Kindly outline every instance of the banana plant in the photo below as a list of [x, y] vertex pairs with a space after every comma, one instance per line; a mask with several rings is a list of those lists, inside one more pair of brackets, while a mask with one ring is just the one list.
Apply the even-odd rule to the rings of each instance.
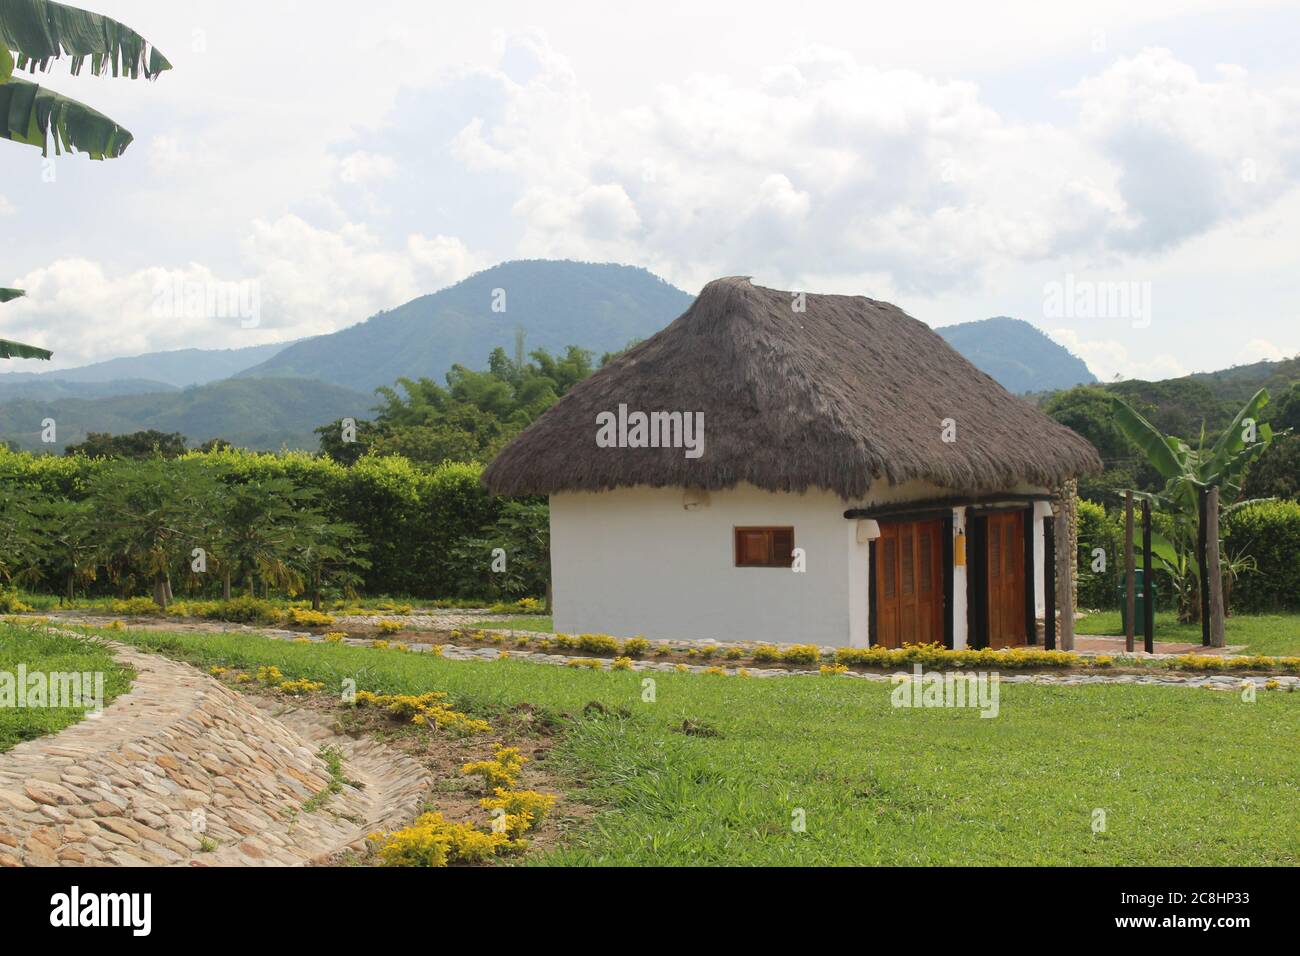
[[0, 138], [40, 147], [46, 156], [52, 143], [57, 156], [64, 151], [81, 151], [95, 159], [116, 158], [132, 143], [132, 134], [113, 120], [81, 102], [14, 75], [16, 71], [48, 72], [53, 62], [69, 56], [71, 75], [79, 75], [88, 60], [91, 74], [154, 78], [171, 67], [169, 60], [135, 31], [110, 18], [51, 0], [0, 0]]
[[[52, 352], [38, 347], [0, 338], [0, 358], [34, 358], [48, 360], [52, 357]], [[5, 288], [0, 288], [0, 303], [8, 302], [25, 294], [20, 290]]]
[[[1175, 436], [1164, 434], [1122, 399], [1113, 397], [1116, 424], [1122, 434], [1138, 448], [1166, 483], [1160, 493], [1134, 492], [1135, 497], [1148, 500], [1173, 521], [1173, 541], [1158, 535], [1153, 536], [1152, 554], [1164, 564], [1182, 598], [1188, 597], [1184, 584], [1202, 580], [1194, 542], [1201, 522], [1200, 507], [1201, 491], [1214, 487], [1219, 489], [1222, 517], [1261, 499], [1240, 500], [1242, 484], [1248, 466], [1270, 446], [1274, 436], [1270, 425], [1259, 422], [1259, 415], [1270, 399], [1266, 389], [1260, 389], [1245, 403], [1222, 434], [1209, 443], [1203, 423], [1196, 447]], [[1199, 616], [1199, 601], [1180, 600], [1184, 619]]]
[[[119, 157], [132, 142], [132, 134], [113, 120], [81, 102], [14, 75], [16, 71], [48, 72], [53, 62], [68, 56], [70, 74], [79, 76], [89, 58], [90, 74], [154, 78], [171, 67], [169, 60], [132, 29], [107, 17], [50, 0], [0, 0], [0, 138], [38, 147], [46, 157], [52, 143], [56, 156], [65, 151], [80, 151], [97, 160]], [[0, 358], [51, 359], [51, 351], [0, 338]], [[0, 288], [0, 304], [22, 295], [21, 290]]]

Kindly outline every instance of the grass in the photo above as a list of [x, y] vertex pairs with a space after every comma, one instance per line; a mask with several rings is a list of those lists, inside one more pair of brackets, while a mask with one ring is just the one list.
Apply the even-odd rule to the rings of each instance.
[[549, 615], [530, 615], [523, 617], [515, 617], [487, 620], [477, 623], [477, 627], [543, 633], [553, 633], [553, 618]]
[[[1246, 653], [1279, 656], [1300, 656], [1300, 614], [1285, 614], [1233, 615], [1225, 620], [1226, 637], [1228, 645], [1244, 645]], [[1202, 640], [1201, 624], [1179, 624], [1175, 612], [1157, 612], [1155, 622], [1155, 642], [1200, 644]], [[1076, 633], [1090, 635], [1124, 635], [1120, 612], [1116, 610], [1091, 613], [1077, 622]], [[1136, 642], [1140, 650], [1142, 639], [1139, 625]]]
[[[530, 859], [536, 864], [1000, 865], [1235, 865], [1300, 863], [1300, 759], [1293, 744], [1300, 694], [1263, 690], [1251, 704], [1235, 693], [1160, 687], [1002, 685], [1000, 717], [982, 720], [973, 710], [893, 709], [888, 684], [837, 677], [755, 679], [655, 672], [653, 702], [646, 702], [647, 673], [576, 670], [514, 660], [462, 661], [341, 645], [301, 645], [245, 634], [203, 635], [124, 631], [114, 636], [202, 666], [276, 664], [287, 675], [323, 681], [329, 689], [352, 677], [358, 688], [386, 693], [446, 690], [455, 706], [491, 720], [523, 701], [567, 719], [567, 730], [550, 763], [599, 813], [562, 848]], [[603, 703], [606, 716], [581, 716], [591, 700]], [[1093, 832], [1099, 810], [1105, 814], [1105, 832]], [[791, 825], [802, 816], [804, 833]]]
[[86, 713], [78, 708], [19, 707], [7, 701], [3, 685], [9, 684], [17, 701], [16, 682], [19, 664], [25, 665], [26, 674], [104, 672], [105, 704], [129, 689], [135, 671], [116, 662], [105, 648], [97, 644], [39, 629], [0, 624], [0, 676], [0, 709], [0, 753], [8, 750], [23, 741], [54, 733], [83, 719]]

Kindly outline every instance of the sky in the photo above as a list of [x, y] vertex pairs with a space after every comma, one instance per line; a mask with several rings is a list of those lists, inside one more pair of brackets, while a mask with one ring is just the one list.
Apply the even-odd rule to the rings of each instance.
[[693, 294], [714, 276], [744, 274], [771, 288], [859, 294], [893, 302], [934, 327], [1004, 314], [1030, 321], [1084, 359], [1099, 377], [1161, 378], [1300, 353], [1300, 62], [1293, 56], [1300, 6], [1209, 0], [1086, 3], [687, 3], [487, 2], [458, 5], [373, 0], [362, 6], [319, 0], [84, 0], [84, 6], [126, 22], [159, 47], [175, 67], [154, 82], [69, 75], [65, 62], [38, 80], [110, 115], [136, 135], [123, 157], [100, 163], [0, 142], [0, 283], [29, 293], [0, 309], [0, 335], [54, 349], [53, 369], [161, 349], [242, 347], [334, 331], [510, 258], [571, 258], [641, 265]]

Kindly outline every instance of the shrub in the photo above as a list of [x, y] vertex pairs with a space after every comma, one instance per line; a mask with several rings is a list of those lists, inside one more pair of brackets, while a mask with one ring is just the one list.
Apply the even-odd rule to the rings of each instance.
[[531, 790], [513, 791], [497, 787], [494, 791], [495, 796], [482, 798], [479, 803], [484, 809], [501, 811], [506, 817], [526, 818], [526, 830], [535, 829], [554, 805], [557, 799], [554, 795], [539, 793]]
[[611, 636], [600, 634], [582, 634], [577, 639], [577, 648], [587, 653], [600, 654], [616, 654], [619, 650], [619, 642]]
[[820, 658], [820, 649], [817, 645], [809, 644], [796, 644], [784, 649], [781, 653], [780, 660], [786, 663], [800, 663], [809, 664], [816, 663]]
[[285, 623], [309, 627], [323, 627], [333, 624], [335, 620], [332, 615], [307, 608], [290, 607], [285, 615]]
[[0, 590], [0, 613], [8, 614], [25, 613], [31, 612], [33, 608], [22, 601], [16, 591], [9, 589]]
[[110, 609], [114, 614], [133, 615], [141, 615], [162, 614], [162, 609], [149, 597], [133, 597], [126, 599], [115, 599], [110, 602]]
[[494, 833], [485, 832], [468, 823], [453, 823], [444, 819], [441, 813], [426, 813], [417, 818], [412, 826], [394, 832], [373, 834], [368, 838], [376, 844], [376, 851], [382, 865], [440, 867], [452, 863], [474, 863], [487, 861], [502, 850], [510, 847], [512, 837], [506, 832]]
[[1232, 586], [1230, 603], [1233, 609], [1247, 613], [1264, 611], [1300, 609], [1300, 562], [1295, 557], [1300, 554], [1300, 501], [1271, 501], [1246, 506], [1224, 517], [1224, 549], [1233, 555], [1243, 553], [1254, 558], [1257, 570], [1241, 575]]
[[488, 788], [512, 788], [515, 784], [524, 764], [529, 759], [520, 754], [517, 748], [500, 746], [495, 746], [493, 759], [466, 763], [461, 768], [462, 774], [480, 776]]
[[650, 648], [650, 642], [641, 637], [634, 637], [624, 641], [621, 650], [623, 656], [635, 659], [639, 658], [645, 654]]
[[765, 643], [756, 645], [752, 650], [751, 655], [754, 661], [766, 663], [780, 661], [782, 657], [780, 648], [775, 645]]
[[281, 621], [281, 614], [275, 605], [265, 600], [247, 596], [243, 596], [226, 601], [212, 602], [208, 606], [210, 610], [202, 616], [228, 621], [243, 623], [276, 624]]
[[402, 622], [386, 619], [378, 621], [378, 628], [381, 633], [386, 634], [394, 634], [400, 632], [403, 628]]

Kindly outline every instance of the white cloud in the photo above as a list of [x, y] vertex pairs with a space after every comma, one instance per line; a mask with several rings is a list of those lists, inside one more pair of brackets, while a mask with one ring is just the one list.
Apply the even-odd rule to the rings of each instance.
[[1048, 330], [1048, 335], [1058, 343], [1083, 360], [1098, 378], [1104, 382], [1117, 378], [1130, 379], [1157, 380], [1184, 376], [1190, 373], [1177, 358], [1167, 352], [1131, 354], [1130, 347], [1115, 339], [1083, 339], [1074, 329], [1059, 328]]
[[[795, 55], [752, 85], [701, 73], [659, 87], [651, 99], [621, 110], [598, 110], [565, 59], [531, 36], [505, 45], [525, 43], [536, 61], [526, 80], [518, 81], [500, 70], [474, 74], [496, 88], [497, 106], [465, 123], [449, 146], [466, 173], [512, 176], [518, 197], [512, 211], [526, 229], [517, 251], [532, 255], [567, 255], [669, 263], [670, 277], [692, 287], [736, 266], [772, 281], [785, 281], [814, 267], [822, 274], [853, 276], [883, 271], [896, 288], [923, 293], [976, 285], [997, 261], [1035, 262], [1067, 255], [1108, 258], [1163, 249], [1263, 207], [1294, 186], [1300, 166], [1298, 91], [1255, 86], [1244, 72], [1224, 68], [1207, 80], [1165, 50], [1153, 49], [1115, 62], [1067, 90], [1079, 119], [1070, 125], [1012, 122], [983, 101], [974, 84], [867, 66], [844, 52], [814, 48]], [[454, 84], [432, 93], [454, 95]]]
[[339, 175], [341, 180], [347, 183], [365, 184], [373, 181], [392, 178], [396, 173], [396, 164], [391, 157], [358, 149], [343, 156], [339, 162]]
[[[467, 276], [484, 264], [456, 237], [410, 235], [404, 248], [390, 250], [364, 225], [348, 224], [334, 231], [317, 228], [294, 215], [267, 222], [257, 221], [241, 245], [244, 269], [238, 274], [220, 274], [197, 262], [181, 268], [152, 267], [111, 275], [100, 263], [82, 258], [65, 258], [17, 278], [15, 285], [28, 291], [27, 297], [5, 306], [5, 335], [55, 350], [54, 368], [69, 367], [113, 356], [189, 347], [240, 347], [334, 331]], [[229, 307], [221, 296], [243, 295], [257, 309]], [[200, 306], [180, 304], [191, 294], [206, 303]]]
[[1300, 353], [1300, 348], [1292, 347], [1280, 347], [1271, 341], [1260, 338], [1254, 338], [1247, 342], [1237, 354], [1234, 364], [1251, 364], [1262, 361], [1280, 361], [1294, 357]]

